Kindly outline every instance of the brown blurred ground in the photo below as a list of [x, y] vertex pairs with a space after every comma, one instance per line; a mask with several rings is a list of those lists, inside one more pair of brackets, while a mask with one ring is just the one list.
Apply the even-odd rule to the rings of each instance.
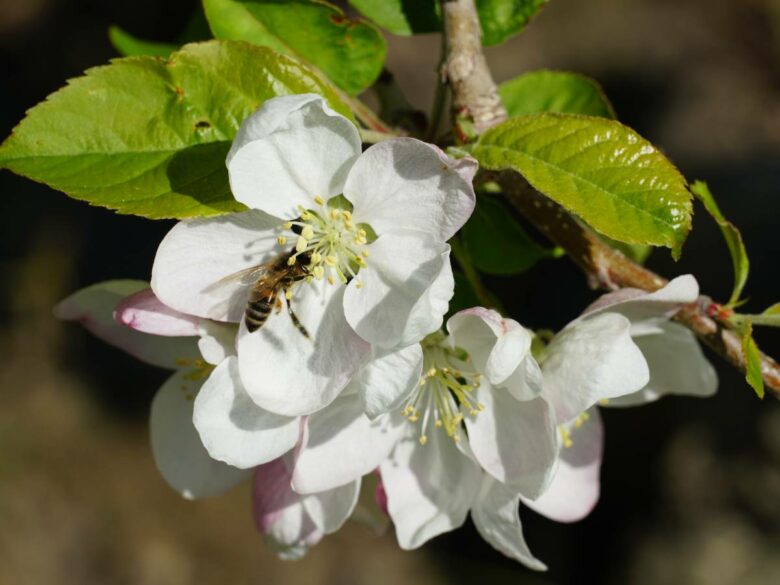
[[[147, 444], [145, 414], [149, 399], [165, 374], [137, 364], [90, 339], [76, 327], [59, 325], [51, 318], [51, 306], [71, 290], [97, 280], [127, 276], [146, 278], [155, 247], [168, 225], [121, 217], [76, 202], [8, 174], [1, 174], [0, 259], [0, 584], [240, 584], [561, 583], [760, 585], [780, 582], [780, 410], [774, 402], [758, 403], [734, 372], [722, 367], [720, 396], [707, 402], [681, 399], [629, 411], [608, 412], [604, 499], [590, 519], [576, 526], [556, 526], [524, 510], [523, 517], [530, 546], [551, 566], [550, 574], [534, 576], [483, 545], [470, 526], [410, 554], [399, 551], [390, 534], [379, 538], [355, 523], [317, 547], [305, 561], [284, 564], [267, 552], [251, 526], [247, 489], [208, 502], [181, 501], [157, 476]], [[498, 80], [538, 67], [582, 71], [602, 81], [621, 118], [664, 148], [690, 178], [709, 178], [727, 214], [745, 228], [753, 260], [751, 309], [759, 310], [780, 298], [776, 228], [780, 213], [778, 186], [780, 8], [767, 0], [553, 0], [526, 33], [489, 53]], [[22, 116], [22, 112], [70, 77], [112, 55], [103, 30], [115, 22], [140, 35], [164, 39], [184, 20], [192, 2], [132, 2], [0, 0], [0, 68], [3, 133]], [[498, 278], [493, 283], [527, 326], [561, 326], [593, 297], [575, 270], [563, 262], [541, 266], [516, 282]], [[668, 275], [694, 269], [706, 291], [725, 297], [730, 286], [730, 268], [717, 232], [701, 216], [679, 266], [657, 253], [650, 262]], [[439, 41], [431, 35], [415, 40], [392, 38], [389, 64], [415, 104], [428, 107]], [[760, 332], [768, 348], [780, 354], [777, 334]]]

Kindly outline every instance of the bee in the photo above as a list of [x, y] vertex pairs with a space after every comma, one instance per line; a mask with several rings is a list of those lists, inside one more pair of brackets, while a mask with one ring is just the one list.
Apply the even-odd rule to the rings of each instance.
[[240, 271], [221, 280], [217, 285], [238, 280], [251, 284], [244, 314], [244, 321], [249, 332], [253, 333], [264, 325], [274, 308], [278, 313], [282, 308], [282, 304], [286, 303], [288, 312], [293, 324], [304, 337], [310, 340], [310, 335], [295, 313], [287, 296], [293, 284], [302, 280], [309, 276], [309, 253], [300, 253], [293, 264], [287, 263], [295, 252], [291, 250], [280, 254], [269, 262]]

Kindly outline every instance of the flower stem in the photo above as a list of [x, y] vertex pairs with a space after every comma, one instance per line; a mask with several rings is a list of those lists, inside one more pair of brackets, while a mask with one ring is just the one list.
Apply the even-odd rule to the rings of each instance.
[[477, 270], [472, 261], [470, 256], [458, 237], [456, 236], [449, 241], [453, 254], [479, 301], [486, 308], [491, 308], [496, 310], [502, 314], [507, 316], [507, 313], [501, 302], [485, 287]]
[[359, 131], [361, 139], [363, 143], [372, 144], [376, 144], [376, 143], [391, 139], [397, 136], [393, 134], [360, 128]]

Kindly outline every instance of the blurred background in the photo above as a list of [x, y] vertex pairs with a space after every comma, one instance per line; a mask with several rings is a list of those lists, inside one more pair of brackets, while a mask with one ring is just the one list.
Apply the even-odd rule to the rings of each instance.
[[[497, 583], [562, 584], [566, 583], [747, 585], [780, 583], [780, 409], [774, 399], [758, 400], [739, 375], [711, 356], [722, 378], [718, 396], [706, 401], [677, 397], [638, 409], [605, 411], [606, 437], [602, 500], [588, 520], [566, 527], [522, 510], [523, 527], [532, 550], [551, 567], [547, 574], [533, 574], [484, 545], [470, 524], [411, 553], [399, 551], [391, 534], [377, 537], [357, 523], [326, 539], [301, 563], [282, 563], [266, 550], [252, 528], [247, 488], [211, 501], [185, 502], [162, 482], [154, 468], [147, 440], [147, 405], [167, 373], [141, 364], [91, 338], [77, 326], [57, 323], [50, 312], [54, 303], [77, 288], [109, 278], [148, 278], [156, 246], [171, 224], [121, 216], [79, 202], [6, 172], [0, 174], [0, 575], [0, 584], [294, 584]], [[522, 35], [487, 52], [498, 81], [540, 67], [583, 72], [601, 81], [620, 118], [666, 151], [689, 179], [707, 179], [725, 214], [743, 230], [752, 262], [748, 310], [757, 312], [780, 299], [778, 223], [780, 212], [780, 1], [766, 0], [553, 0]], [[5, 137], [28, 109], [82, 71], [116, 56], [107, 39], [107, 27], [114, 23], [143, 38], [172, 41], [197, 6], [193, 0], [0, 0], [0, 135]], [[490, 281], [523, 325], [559, 329], [596, 296], [566, 259], [542, 264], [520, 278]], [[668, 276], [694, 271], [706, 293], [724, 300], [731, 288], [731, 264], [719, 233], [701, 210], [681, 261], [675, 264], [663, 250], [653, 253], [648, 264]], [[389, 66], [414, 104], [425, 110], [431, 102], [439, 39], [433, 35], [410, 39], [390, 36]], [[762, 330], [756, 336], [764, 349], [780, 357], [780, 333]]]

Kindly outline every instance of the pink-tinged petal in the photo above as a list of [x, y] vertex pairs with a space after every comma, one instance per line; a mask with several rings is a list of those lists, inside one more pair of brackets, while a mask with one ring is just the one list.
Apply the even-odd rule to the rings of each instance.
[[465, 413], [465, 422], [469, 438], [469, 444], [474, 456], [484, 470], [501, 482], [528, 497], [536, 497], [544, 491], [552, 479], [557, 461], [558, 439], [554, 413], [546, 401], [540, 397], [525, 401], [519, 401], [505, 389], [492, 387], [486, 383], [476, 390], [475, 397], [485, 408], [476, 414]]
[[250, 472], [233, 467], [211, 458], [201, 442], [193, 424], [193, 403], [202, 383], [196, 380], [185, 370], [180, 370], [167, 380], [157, 393], [151, 405], [150, 426], [151, 447], [154, 460], [162, 476], [169, 485], [187, 499], [203, 498], [219, 495], [249, 478]]
[[588, 419], [580, 418], [579, 423], [571, 422], [566, 425], [570, 441], [569, 446], [561, 446], [558, 470], [548, 489], [536, 500], [523, 499], [524, 503], [537, 512], [553, 520], [566, 523], [579, 521], [590, 513], [598, 501], [600, 493], [600, 471], [603, 449], [603, 426], [598, 409], [594, 407], [587, 411]]
[[525, 541], [518, 511], [520, 496], [499, 482], [486, 475], [483, 480], [481, 491], [471, 512], [472, 518], [477, 529], [483, 539], [500, 552], [508, 557], [518, 561], [533, 570], [542, 571], [547, 569], [546, 565], [534, 557]]
[[328, 405], [341, 393], [358, 370], [368, 359], [370, 346], [351, 329], [344, 316], [343, 307], [344, 286], [329, 286], [325, 281], [315, 281], [310, 284], [302, 283], [295, 288], [290, 304], [310, 337], [306, 337], [295, 325], [286, 310], [270, 314], [264, 326], [250, 334], [243, 323], [239, 331], [238, 346], [239, 367], [242, 380], [253, 401], [266, 410], [289, 416], [295, 416], [313, 413]]
[[454, 291], [454, 280], [449, 260], [450, 248], [424, 232], [406, 230], [380, 236], [370, 247], [371, 256], [368, 263], [348, 285], [344, 297], [344, 312], [350, 325], [366, 341], [384, 348], [395, 348], [417, 343], [428, 334], [439, 329]]
[[120, 349], [149, 364], [170, 369], [177, 369], [184, 359], [190, 361], [200, 357], [195, 336], [176, 338], [155, 336], [140, 332], [120, 324], [114, 319], [114, 311], [123, 299], [148, 287], [148, 282], [129, 280], [115, 280], [92, 285], [73, 294], [62, 301], [55, 307], [54, 314], [59, 319], [78, 322], [98, 338]]
[[500, 384], [506, 381], [520, 365], [529, 353], [532, 339], [531, 333], [513, 319], [504, 319], [495, 311], [479, 307], [475, 307], [458, 312], [448, 320], [447, 328], [456, 346], [464, 348], [469, 354], [474, 367], [485, 375], [492, 384]]
[[166, 305], [185, 314], [221, 321], [239, 322], [245, 310], [248, 287], [256, 281], [257, 275], [248, 274], [241, 278], [240, 273], [256, 266], [267, 263], [286, 250], [276, 242], [282, 221], [257, 210], [215, 217], [181, 221], [170, 230], [158, 248], [153, 267], [151, 286], [158, 298]]
[[303, 506], [315, 526], [325, 534], [333, 533], [340, 529], [355, 509], [360, 491], [361, 480], [358, 479], [347, 484], [325, 491], [313, 494], [308, 494], [302, 497]]
[[263, 536], [268, 546], [284, 559], [300, 559], [309, 549], [320, 541], [324, 534], [316, 526], [303, 506], [302, 497], [294, 492], [290, 486], [291, 475], [283, 458], [256, 467], [252, 494], [254, 519], [256, 528]]
[[604, 295], [598, 299], [585, 310], [581, 318], [587, 318], [605, 312], [614, 312], [622, 315], [629, 319], [633, 324], [639, 324], [644, 321], [655, 321], [668, 319], [676, 313], [680, 308], [697, 300], [699, 292], [698, 283], [692, 275], [682, 275], [672, 280], [664, 287], [652, 293], [645, 293], [636, 289], [625, 289]]
[[293, 478], [293, 488], [300, 493], [313, 493], [326, 491], [351, 482], [376, 469], [388, 455], [399, 438], [404, 420], [400, 415], [394, 420], [389, 415], [371, 420], [364, 414], [360, 398], [353, 394], [339, 397], [325, 409], [308, 417], [304, 437], [296, 454]]
[[614, 398], [635, 392], [645, 386], [649, 380], [649, 370], [644, 357], [630, 336], [631, 323], [623, 316], [610, 311], [585, 319], [574, 321], [554, 337], [546, 349], [542, 367], [544, 379], [544, 396], [553, 407], [559, 423], [568, 422], [601, 400]]
[[706, 397], [712, 396], [717, 390], [718, 380], [716, 372], [705, 356], [694, 334], [683, 326], [673, 322], [668, 322], [658, 325], [659, 333], [644, 335], [633, 338], [649, 365], [650, 379], [647, 385], [637, 392], [609, 400], [606, 406], [635, 406], [655, 401], [667, 394]]
[[477, 167], [476, 161], [469, 156], [455, 161], [436, 147], [412, 138], [397, 138], [379, 143], [366, 150], [352, 167], [344, 188], [344, 194], [354, 205], [353, 215], [356, 222], [369, 223], [379, 235], [402, 229], [414, 229], [430, 233], [440, 242], [447, 241], [463, 226], [473, 211], [476, 202], [472, 182]]
[[145, 333], [162, 336], [194, 336], [200, 334], [200, 318], [182, 313], [163, 304], [155, 295], [151, 288], [147, 288], [131, 295], [120, 302], [114, 313], [114, 317], [120, 324]]
[[387, 499], [387, 495], [380, 473], [380, 477], [375, 487], [374, 494], [374, 498], [375, 502], [379, 508], [384, 514], [389, 516]]
[[300, 94], [269, 99], [253, 114], [243, 122], [227, 157], [227, 165], [231, 189], [236, 199], [249, 207], [286, 219], [294, 219], [300, 215], [297, 205], [313, 209], [315, 196], [320, 196], [326, 199], [343, 192], [348, 172], [361, 152], [361, 140], [354, 124], [330, 108], [321, 96], [314, 94]]

